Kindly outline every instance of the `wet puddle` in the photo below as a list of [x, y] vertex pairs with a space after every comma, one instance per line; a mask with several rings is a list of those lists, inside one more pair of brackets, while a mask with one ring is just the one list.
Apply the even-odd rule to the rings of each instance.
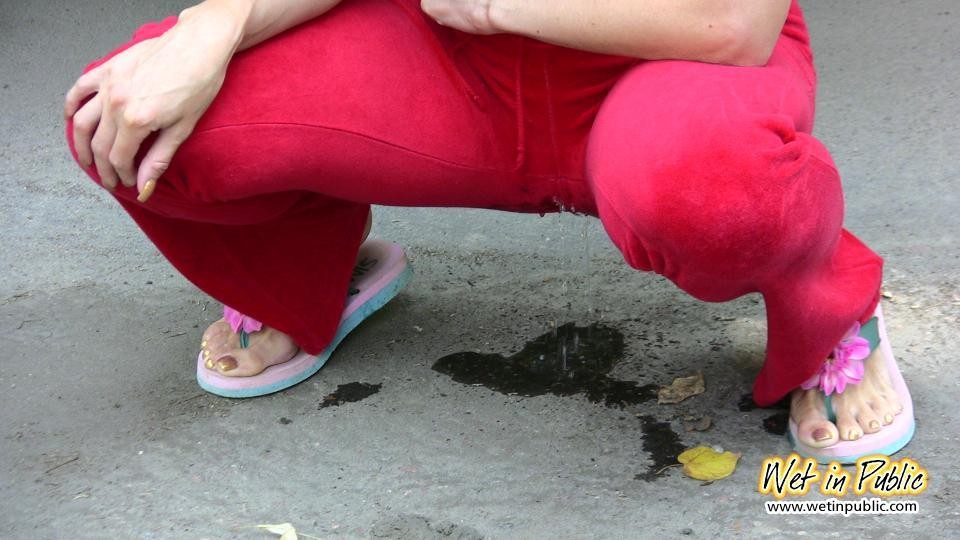
[[358, 382], [352, 382], [350, 383], [338, 385], [337, 389], [323, 398], [319, 405], [318, 409], [334, 406], [339, 406], [344, 403], [359, 401], [379, 392], [382, 385]]
[[635, 475], [635, 479], [649, 481], [657, 480], [665, 468], [677, 465], [677, 457], [687, 448], [680, 443], [678, 434], [674, 432], [669, 422], [659, 422], [652, 416], [646, 415], [640, 417], [642, 424], [642, 430], [644, 434], [643, 445], [643, 450], [647, 452], [652, 462], [645, 473], [639, 473]]
[[656, 398], [657, 384], [640, 385], [633, 381], [621, 381], [609, 377], [608, 373], [623, 358], [625, 347], [622, 332], [604, 325], [594, 324], [585, 327], [567, 323], [527, 343], [521, 351], [509, 356], [471, 352], [462, 352], [446, 356], [434, 362], [433, 369], [463, 384], [480, 385], [501, 393], [531, 397], [549, 394], [560, 396], [583, 394], [591, 402], [620, 407], [641, 403]]
[[754, 401], [752, 393], [747, 393], [742, 395], [738, 404], [738, 409], [742, 412], [746, 412], [751, 411], [757, 408], [757, 406]]
[[754, 403], [752, 393], [748, 393], [742, 395], [738, 405], [740, 412], [747, 412], [759, 409], [767, 410], [772, 409], [781, 409], [781, 410], [765, 418], [762, 423], [762, 427], [766, 432], [777, 436], [781, 436], [785, 434], [787, 430], [789, 418], [789, 395], [777, 403], [769, 407], [759, 407]]
[[782, 436], [786, 434], [789, 420], [789, 412], [785, 411], [781, 411], [767, 417], [763, 421], [763, 427], [765, 431], [773, 435]]
[[[608, 374], [624, 355], [624, 337], [618, 330], [599, 324], [583, 327], [569, 322], [527, 343], [522, 350], [509, 356], [468, 352], [457, 353], [441, 358], [433, 365], [433, 369], [463, 384], [478, 385], [509, 395], [538, 396], [549, 394], [564, 396], [582, 394], [592, 402], [619, 408], [656, 399], [658, 386], [654, 384], [640, 385], [633, 381], [622, 381], [611, 378]], [[661, 422], [651, 415], [639, 416], [643, 435], [643, 448], [652, 462], [644, 473], [636, 474], [635, 479], [650, 481], [659, 478], [665, 468], [676, 464], [676, 458], [685, 448], [669, 422]]]

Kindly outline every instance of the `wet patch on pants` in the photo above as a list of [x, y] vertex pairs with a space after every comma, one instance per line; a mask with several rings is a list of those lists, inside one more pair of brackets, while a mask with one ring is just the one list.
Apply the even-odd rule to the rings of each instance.
[[618, 330], [597, 323], [584, 327], [567, 323], [527, 343], [521, 351], [509, 356], [468, 352], [451, 354], [436, 361], [432, 368], [463, 384], [480, 385], [501, 393], [531, 397], [549, 394], [568, 396], [583, 393], [588, 400], [610, 407], [639, 404], [656, 398], [658, 386], [653, 384], [640, 385], [634, 381], [621, 381], [609, 377], [608, 373], [624, 356], [624, 337]]

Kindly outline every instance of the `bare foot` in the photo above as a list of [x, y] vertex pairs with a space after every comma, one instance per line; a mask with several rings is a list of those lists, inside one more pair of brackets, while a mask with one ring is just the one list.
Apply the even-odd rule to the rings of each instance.
[[791, 417], [797, 424], [800, 441], [808, 446], [820, 448], [831, 446], [840, 440], [849, 441], [857, 440], [865, 434], [876, 433], [894, 421], [894, 417], [902, 412], [903, 407], [892, 387], [882, 354], [881, 347], [877, 348], [865, 361], [864, 377], [858, 385], [848, 385], [843, 393], [830, 396], [836, 419], [836, 423], [828, 421], [823, 395], [819, 388], [808, 390], [796, 389], [791, 396]]
[[[257, 375], [270, 366], [288, 361], [296, 355], [300, 349], [290, 336], [278, 330], [265, 326], [260, 331], [250, 334], [248, 347], [241, 348], [238, 334], [234, 333], [226, 319], [221, 319], [209, 326], [202, 337], [201, 348], [206, 368], [225, 376], [240, 377]], [[368, 237], [372, 224], [372, 212], [370, 212], [361, 242]]]
[[220, 319], [209, 327], [203, 335], [201, 346], [206, 368], [226, 376], [235, 376], [239, 377], [257, 375], [269, 366], [288, 361], [298, 352], [299, 348], [289, 336], [275, 329], [264, 326], [260, 331], [250, 334], [248, 347], [241, 348], [238, 334], [234, 333], [226, 319]]

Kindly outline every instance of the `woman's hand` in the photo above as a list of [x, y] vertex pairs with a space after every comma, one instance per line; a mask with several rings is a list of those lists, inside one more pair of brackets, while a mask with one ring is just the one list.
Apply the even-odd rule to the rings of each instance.
[[421, 0], [421, 9], [438, 23], [465, 32], [475, 34], [492, 34], [498, 32], [490, 19], [492, 0]]
[[[105, 63], [81, 76], [66, 95], [65, 116], [73, 119], [73, 137], [79, 159], [86, 168], [95, 165], [104, 187], [112, 191], [120, 180], [127, 187], [137, 186], [141, 203], [150, 197], [157, 181], [169, 165], [177, 149], [189, 135], [220, 89], [230, 59], [240, 40], [240, 31], [231, 24], [202, 14], [194, 17], [187, 10], [175, 26], [162, 36], [141, 42], [118, 54]], [[135, 170], [134, 161], [143, 141], [154, 132], [158, 136]]]

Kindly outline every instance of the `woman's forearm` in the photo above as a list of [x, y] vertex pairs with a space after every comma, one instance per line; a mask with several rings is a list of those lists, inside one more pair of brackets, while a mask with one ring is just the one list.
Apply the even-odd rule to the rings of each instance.
[[183, 20], [192, 20], [201, 24], [211, 32], [218, 33], [217, 38], [230, 40], [236, 50], [242, 50], [257, 44], [299, 24], [323, 14], [338, 4], [341, 0], [207, 0], [183, 11], [179, 17]]
[[548, 3], [525, 0], [489, 0], [489, 19], [497, 31], [524, 35], [555, 44], [594, 52], [630, 56], [646, 59], [684, 59], [736, 65], [760, 65], [766, 62], [782, 28], [791, 0], [554, 0]]

